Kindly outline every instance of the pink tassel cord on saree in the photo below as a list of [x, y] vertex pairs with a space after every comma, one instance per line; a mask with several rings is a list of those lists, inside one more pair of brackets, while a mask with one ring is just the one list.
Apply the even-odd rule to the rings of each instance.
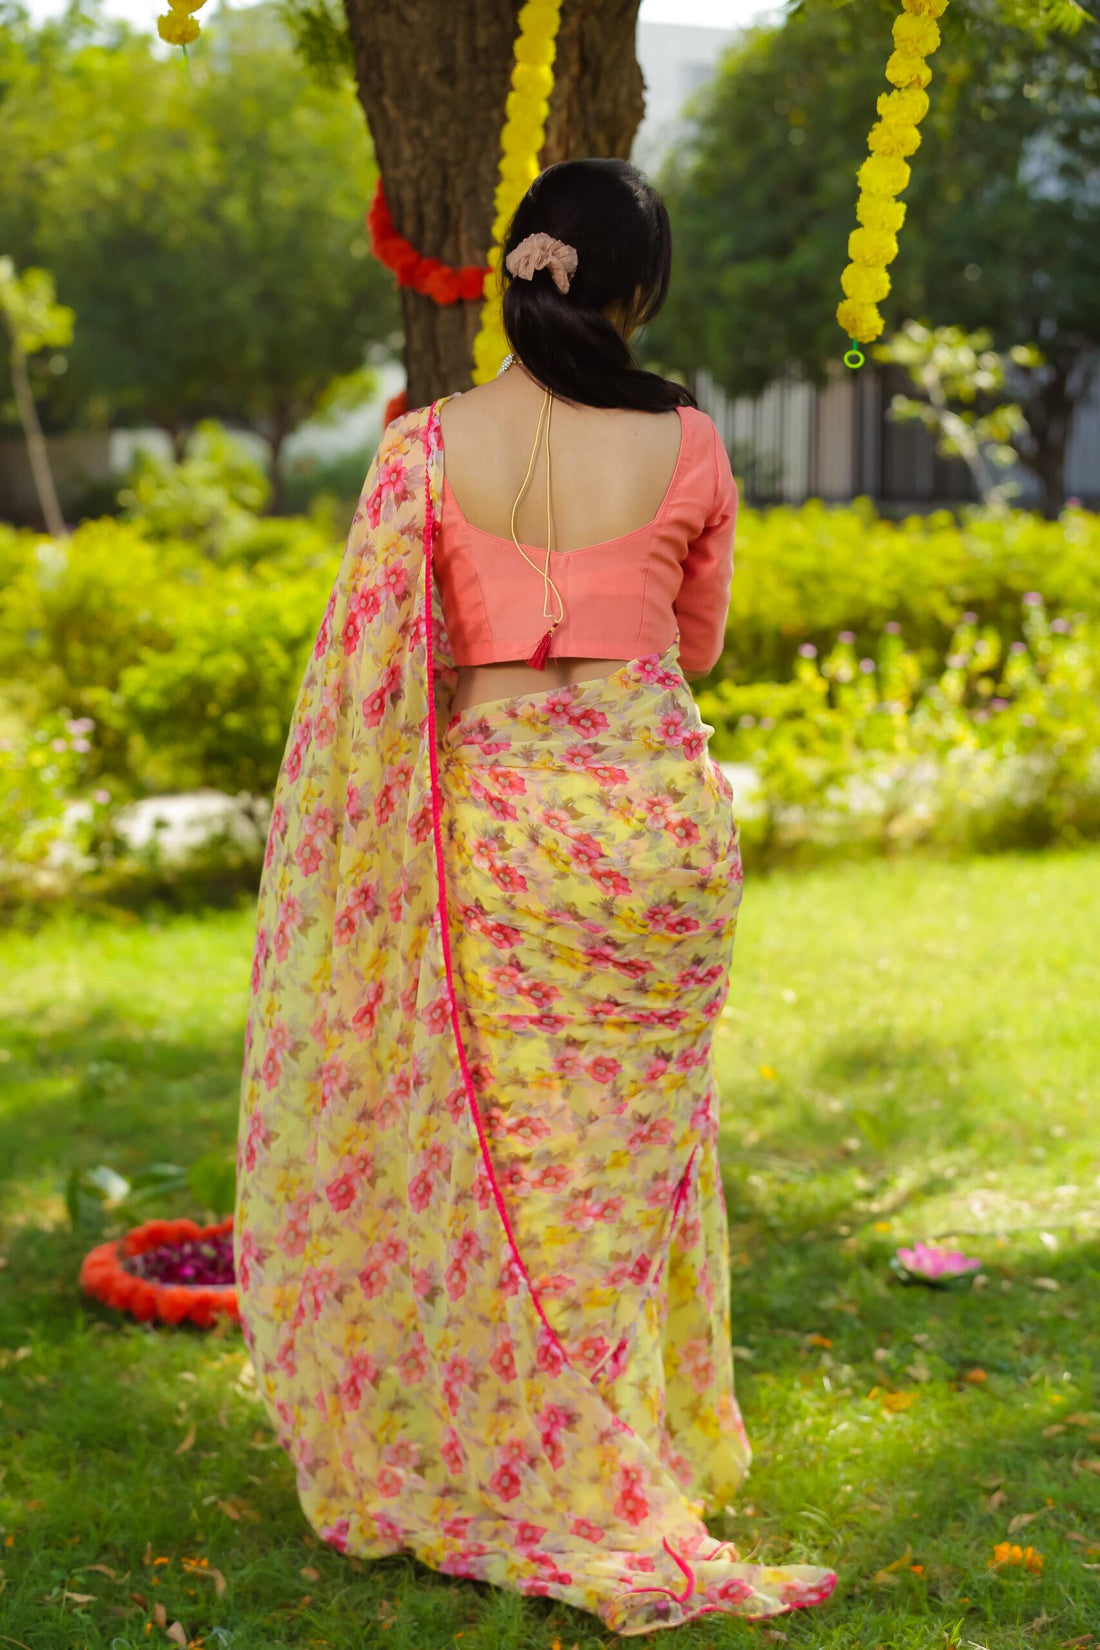
[[370, 1558], [407, 1550], [435, 1570], [569, 1602], [624, 1636], [653, 1632], [713, 1610], [757, 1618], [824, 1601], [837, 1579], [826, 1568], [748, 1564], [709, 1534], [701, 1515], [731, 1499], [751, 1457], [733, 1390], [726, 1214], [718, 1168], [712, 1030], [725, 1000], [741, 887], [739, 829], [673, 646], [599, 679], [449, 713], [456, 677], [431, 559], [443, 479], [438, 403], [390, 424], [371, 467], [298, 700], [278, 783], [261, 887], [242, 1083], [234, 1244], [242, 1324], [264, 1403], [295, 1468], [301, 1505], [312, 1527], [338, 1550]]

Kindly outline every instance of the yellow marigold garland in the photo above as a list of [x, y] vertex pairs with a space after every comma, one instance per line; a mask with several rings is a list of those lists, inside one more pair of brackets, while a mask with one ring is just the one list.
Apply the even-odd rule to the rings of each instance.
[[515, 46], [511, 86], [506, 103], [506, 120], [502, 131], [499, 179], [494, 196], [495, 215], [480, 327], [474, 343], [474, 383], [485, 383], [496, 374], [508, 350], [501, 317], [499, 278], [503, 239], [517, 206], [538, 173], [538, 156], [544, 141], [562, 0], [529, 0], [518, 13], [519, 31]]
[[897, 234], [904, 221], [906, 206], [894, 198], [907, 187], [911, 173], [907, 160], [920, 146], [919, 124], [930, 106], [925, 88], [932, 76], [925, 59], [937, 49], [942, 35], [935, 21], [944, 11], [949, 0], [902, 0], [903, 11], [895, 18], [892, 31], [895, 48], [886, 65], [885, 76], [896, 89], [877, 98], [878, 119], [868, 135], [869, 155], [857, 172], [860, 191], [855, 213], [860, 226], [848, 238], [849, 263], [840, 277], [845, 297], [835, 314], [854, 347], [844, 355], [846, 363], [857, 367], [864, 358], [856, 346], [879, 337], [885, 325], [876, 305], [892, 289], [886, 266], [898, 256]]
[[186, 46], [197, 38], [200, 32], [200, 26], [192, 14], [201, 8], [206, 0], [168, 0], [170, 10], [157, 18], [157, 30], [159, 37], [167, 43], [183, 47], [186, 54]]

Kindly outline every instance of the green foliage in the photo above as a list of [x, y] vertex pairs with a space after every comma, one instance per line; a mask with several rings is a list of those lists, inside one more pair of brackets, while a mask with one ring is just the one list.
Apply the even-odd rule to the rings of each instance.
[[[181, 1192], [188, 1192], [199, 1212], [219, 1220], [234, 1210], [236, 1174], [234, 1156], [223, 1150], [214, 1150], [199, 1158], [187, 1169], [171, 1163], [152, 1163], [126, 1177], [107, 1165], [84, 1167], [73, 1165], [66, 1182], [65, 1203], [72, 1232], [101, 1233], [110, 1229], [131, 1227], [162, 1213], [165, 1200]], [[88, 1073], [94, 1086], [96, 1073]]]
[[959, 520], [947, 509], [898, 521], [877, 517], [872, 501], [862, 498], [840, 508], [812, 500], [802, 506], [739, 510], [726, 646], [715, 676], [740, 683], [789, 681], [803, 643], [827, 650], [840, 630], [852, 630], [860, 655], [868, 653], [888, 623], [898, 622], [927, 675], [935, 668], [964, 612], [975, 611], [981, 623], [994, 625], [1006, 643], [1018, 638], [1022, 597], [1031, 590], [1040, 592], [1053, 619], [1079, 613], [1100, 617], [1100, 515], [1070, 507], [1053, 523], [1025, 510], [1000, 513], [966, 507]]
[[122, 518], [132, 523], [146, 538], [157, 540], [176, 539], [194, 544], [204, 556], [231, 560], [242, 542], [251, 538], [256, 529], [256, 515], [268, 504], [271, 488], [264, 471], [239, 442], [214, 420], [202, 421], [189, 437], [182, 461], [165, 460], [142, 448], [118, 497]]
[[57, 303], [54, 279], [48, 271], [36, 268], [25, 269], [21, 275], [17, 275], [11, 257], [0, 257], [0, 313], [12, 338], [25, 355], [31, 355], [47, 347], [60, 348], [71, 343], [74, 317], [72, 310]]
[[38, 374], [47, 423], [151, 423], [175, 432], [201, 418], [219, 416], [278, 441], [311, 412], [333, 379], [361, 368], [368, 345], [388, 345], [399, 321], [391, 276], [370, 257], [363, 217], [378, 171], [352, 87], [324, 90], [313, 81], [267, 7], [243, 15], [223, 10], [189, 51], [186, 72], [151, 39], [74, 10], [40, 30], [16, 19], [5, 32], [0, 101], [0, 246], [21, 264], [45, 264], [77, 318], [73, 345], [62, 353], [63, 372]]
[[172, 610], [168, 647], [148, 649], [119, 675], [118, 712], [131, 735], [130, 753], [143, 783], [152, 790], [212, 786], [231, 794], [268, 795], [273, 788], [285, 744], [295, 697], [339, 557], [335, 554], [326, 566], [292, 577], [276, 577], [261, 563], [251, 570], [233, 566], [217, 577], [189, 587]]
[[894, 394], [888, 413], [896, 420], [918, 420], [937, 437], [936, 449], [941, 455], [961, 457], [969, 466], [980, 500], [987, 506], [1003, 505], [1020, 490], [1018, 482], [996, 481], [996, 470], [1014, 466], [1018, 459], [1017, 446], [1033, 439], [1020, 405], [1005, 399], [1008, 364], [1033, 370], [1044, 365], [1044, 356], [1034, 345], [1015, 345], [1006, 358], [991, 348], [992, 338], [987, 329], [968, 335], [959, 327], [928, 328], [910, 320], [884, 344], [871, 347], [872, 358], [904, 365], [921, 399]]
[[182, 546], [149, 543], [133, 526], [108, 518], [82, 524], [68, 540], [58, 542], [23, 534], [24, 560], [0, 594], [0, 677], [7, 702], [30, 723], [61, 712], [94, 720], [97, 738], [89, 761], [88, 778], [129, 774], [127, 734], [119, 720], [117, 694], [121, 671], [147, 651], [170, 646], [172, 597], [199, 577], [199, 570]]
[[1049, 620], [1038, 592], [1031, 592], [1023, 607], [1022, 638], [1006, 646], [997, 629], [968, 614], [956, 628], [937, 674], [929, 680], [895, 624], [886, 629], [871, 652], [861, 658], [846, 630], [822, 659], [805, 643], [791, 682], [738, 685], [726, 680], [699, 696], [701, 714], [715, 729], [710, 751], [719, 759], [751, 763], [760, 783], [762, 809], [744, 822], [747, 839], [774, 856], [807, 842], [885, 847], [920, 842], [974, 850], [1080, 842], [1100, 835], [1100, 621]]
[[[946, 848], [1070, 842], [1100, 836], [1100, 734], [1096, 674], [1100, 645], [1100, 518], [1075, 508], [1053, 523], [1023, 512], [967, 509], [959, 523], [947, 511], [897, 522], [879, 519], [863, 498], [848, 508], [741, 510], [725, 655], [697, 693], [716, 759], [751, 764], [762, 786], [762, 809], [744, 816], [746, 839], [764, 856], [934, 843]], [[252, 828], [248, 845], [228, 831], [214, 861], [191, 868], [206, 886], [250, 886], [297, 691], [339, 562], [339, 542], [321, 520], [255, 517], [264, 481], [214, 427], [199, 431], [180, 465], [142, 463], [127, 493], [127, 518], [83, 523], [66, 544], [0, 531], [0, 684], [12, 734], [4, 760], [17, 767], [29, 740], [44, 753], [60, 727], [86, 727], [78, 765], [67, 756], [29, 770], [0, 829], [1, 858], [31, 862], [56, 840], [66, 800], [88, 804], [77, 838], [97, 866], [84, 884], [166, 893], [172, 875], [157, 846], [129, 851], [117, 825], [120, 805], [143, 795], [212, 788], [243, 800]]]
[[46, 715], [38, 724], [30, 727], [16, 720], [14, 734], [0, 739], [0, 879], [19, 883], [28, 869], [44, 862], [61, 836], [67, 805], [87, 787], [89, 739], [95, 725], [87, 718], [68, 718], [55, 713]]
[[279, 9], [279, 15], [294, 42], [296, 50], [319, 84], [328, 87], [336, 87], [350, 80], [354, 73], [354, 59], [344, 11], [335, 0], [284, 0]]

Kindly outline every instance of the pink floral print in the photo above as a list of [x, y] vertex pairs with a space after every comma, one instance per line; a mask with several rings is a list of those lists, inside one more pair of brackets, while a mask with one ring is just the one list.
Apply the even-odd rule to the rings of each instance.
[[436, 1570], [583, 1607], [620, 1635], [647, 1634], [713, 1610], [759, 1618], [823, 1601], [836, 1583], [829, 1569], [749, 1564], [709, 1534], [702, 1515], [732, 1499], [751, 1455], [733, 1390], [727, 1225], [718, 1166], [712, 1032], [726, 995], [741, 886], [739, 826], [673, 647], [596, 680], [449, 714], [456, 676], [431, 557], [443, 477], [437, 403], [390, 424], [369, 473], [296, 705], [275, 797], [259, 900], [242, 1075], [234, 1242], [243, 1330], [272, 1426], [295, 1466], [300, 1503], [311, 1526], [338, 1551], [370, 1558], [407, 1550]]

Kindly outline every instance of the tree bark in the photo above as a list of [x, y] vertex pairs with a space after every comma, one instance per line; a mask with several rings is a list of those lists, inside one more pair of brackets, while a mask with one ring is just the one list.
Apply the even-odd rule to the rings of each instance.
[[[395, 227], [422, 253], [454, 266], [483, 263], [489, 251], [505, 101], [508, 91], [521, 0], [404, 0], [400, 6], [377, 0], [344, 0], [360, 101], [368, 123]], [[564, 0], [547, 133], [539, 164], [592, 155], [628, 155], [643, 108], [643, 84], [634, 49], [638, 0]], [[438, 396], [468, 388], [472, 381], [472, 347], [480, 322], [480, 301], [441, 305], [406, 288], [401, 288], [409, 407], [423, 406]]]
[[27, 358], [19, 339], [13, 335], [10, 356], [10, 369], [17, 410], [23, 429], [31, 471], [47, 532], [54, 538], [67, 538], [67, 531], [55, 487], [46, 443], [37, 414], [27, 366]]

